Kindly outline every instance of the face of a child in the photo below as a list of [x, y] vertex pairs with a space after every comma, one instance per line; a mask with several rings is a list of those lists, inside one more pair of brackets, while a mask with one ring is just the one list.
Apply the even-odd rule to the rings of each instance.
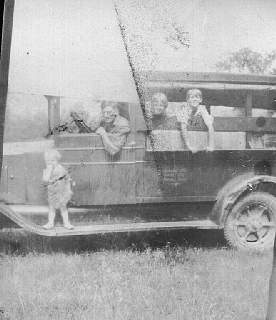
[[196, 108], [199, 106], [202, 101], [202, 99], [200, 95], [195, 93], [191, 93], [189, 96], [188, 100], [187, 101], [188, 104], [193, 107]]
[[107, 123], [111, 123], [115, 120], [116, 116], [116, 113], [112, 107], [108, 106], [106, 106], [103, 110], [102, 112], [104, 120]]
[[151, 103], [151, 111], [153, 115], [162, 115], [164, 113], [167, 106], [167, 102], [166, 100], [159, 97], [153, 97]]
[[59, 163], [58, 162], [56, 158], [52, 158], [48, 157], [50, 158], [45, 158], [46, 167], [47, 166], [55, 166]]

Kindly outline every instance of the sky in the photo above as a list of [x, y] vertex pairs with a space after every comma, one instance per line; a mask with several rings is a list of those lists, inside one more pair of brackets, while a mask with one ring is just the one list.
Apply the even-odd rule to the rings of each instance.
[[[136, 102], [138, 99], [116, 17], [112, 0], [15, 0], [14, 26], [12, 40], [9, 86], [10, 92], [37, 94], [49, 94], [70, 97], [82, 96], [97, 99], [110, 99]], [[141, 69], [152, 68], [156, 70], [183, 71], [215, 71], [215, 64], [231, 52], [246, 47], [264, 53], [276, 49], [276, 0], [115, 0], [127, 34], [127, 42], [135, 63]], [[166, 40], [173, 23], [179, 24], [189, 34], [190, 46], [176, 49]]]
[[90, 97], [96, 100], [111, 100], [137, 102], [138, 100], [130, 68], [116, 18], [112, 0], [99, 1], [95, 0], [16, 0], [14, 13], [9, 80], [9, 92], [63, 96], [70, 97]]
[[[148, 58], [156, 69], [162, 70], [199, 71], [215, 71], [215, 64], [231, 52], [246, 47], [262, 53], [266, 53], [276, 49], [276, 0], [270, 0], [153, 0], [144, 1], [140, 0], [117, 0], [121, 5], [121, 10], [124, 22], [128, 26], [130, 34], [142, 35], [143, 43], [151, 45], [151, 54]], [[172, 23], [179, 24], [189, 35], [191, 46], [176, 50], [165, 40]]]

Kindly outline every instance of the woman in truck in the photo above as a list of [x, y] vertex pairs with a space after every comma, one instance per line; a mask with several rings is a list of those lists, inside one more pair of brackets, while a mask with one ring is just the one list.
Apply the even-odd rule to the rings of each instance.
[[167, 97], [164, 93], [158, 92], [157, 91], [152, 97], [147, 107], [148, 125], [150, 130], [176, 130], [177, 128], [177, 120], [176, 116], [172, 115], [173, 116], [169, 116], [167, 112], [168, 105], [168, 101]]
[[191, 137], [188, 131], [188, 127], [194, 127], [207, 128], [208, 132], [208, 144], [205, 150], [208, 151], [212, 151], [214, 148], [214, 135], [213, 118], [208, 112], [205, 106], [201, 104], [202, 102], [202, 92], [198, 89], [191, 89], [187, 91], [186, 100], [177, 113], [177, 119], [181, 125], [181, 130], [182, 136], [187, 147], [190, 150], [194, 153], [200, 150], [196, 144], [195, 140], [192, 144]]

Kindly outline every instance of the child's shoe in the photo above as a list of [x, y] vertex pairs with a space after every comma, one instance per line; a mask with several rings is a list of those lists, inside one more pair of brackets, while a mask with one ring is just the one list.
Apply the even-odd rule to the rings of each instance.
[[47, 224], [43, 225], [43, 228], [47, 230], [53, 229], [54, 225], [48, 222]]
[[70, 230], [74, 229], [74, 226], [69, 223], [65, 224], [64, 223], [64, 228], [68, 229], [69, 230]]

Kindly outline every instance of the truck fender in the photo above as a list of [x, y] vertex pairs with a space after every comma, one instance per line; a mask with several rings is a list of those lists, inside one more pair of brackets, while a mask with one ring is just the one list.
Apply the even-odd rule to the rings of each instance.
[[2, 202], [0, 202], [0, 214], [2, 214], [12, 221], [17, 225], [25, 230], [29, 232], [34, 233], [45, 236], [55, 236], [56, 234], [54, 230], [46, 230], [39, 226], [31, 222], [25, 218], [20, 214], [16, 212], [8, 205]]
[[211, 219], [221, 226], [223, 226], [227, 216], [230, 211], [239, 199], [251, 192], [257, 191], [258, 187], [262, 184], [267, 183], [275, 185], [276, 189], [276, 177], [272, 176], [264, 175], [255, 175], [251, 173], [238, 176], [228, 182], [220, 191], [217, 196], [215, 204], [211, 214]]

